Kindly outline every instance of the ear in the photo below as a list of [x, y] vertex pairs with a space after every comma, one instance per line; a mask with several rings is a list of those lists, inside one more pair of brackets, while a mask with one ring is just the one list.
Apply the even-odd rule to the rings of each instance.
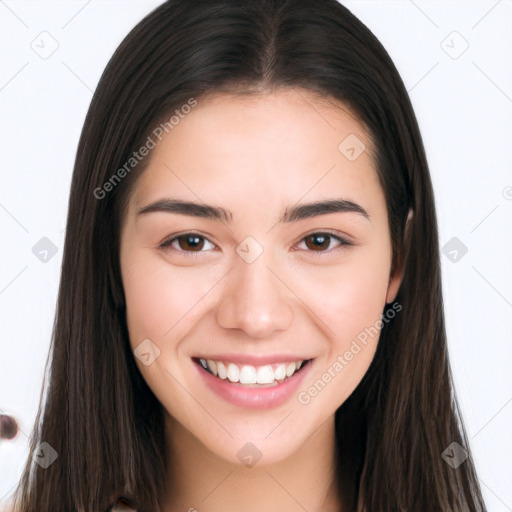
[[409, 209], [404, 232], [404, 243], [399, 255], [397, 264], [392, 267], [392, 274], [390, 274], [386, 298], [386, 303], [390, 303], [395, 300], [404, 276], [405, 265], [407, 258], [409, 243], [410, 229], [411, 219], [413, 215], [413, 210]]

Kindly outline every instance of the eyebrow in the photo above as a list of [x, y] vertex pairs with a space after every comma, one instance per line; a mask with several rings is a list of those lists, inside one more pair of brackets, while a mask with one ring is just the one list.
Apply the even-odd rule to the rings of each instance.
[[[228, 223], [232, 221], [233, 215], [230, 211], [220, 207], [175, 199], [162, 199], [138, 209], [137, 214], [138, 215], [156, 212], [164, 212], [204, 218], [216, 221], [220, 221]], [[323, 201], [297, 205], [286, 208], [278, 223], [286, 223], [331, 213], [349, 212], [354, 213], [358, 213], [370, 221], [370, 216], [364, 208], [358, 204], [348, 200], [342, 199], [333, 199]]]

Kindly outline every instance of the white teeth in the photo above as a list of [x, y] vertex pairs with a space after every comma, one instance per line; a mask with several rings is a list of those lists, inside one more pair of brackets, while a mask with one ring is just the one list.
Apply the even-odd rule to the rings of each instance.
[[259, 367], [257, 371], [257, 380], [256, 380], [258, 384], [269, 384], [273, 382], [274, 380], [274, 371], [273, 371], [271, 366], [269, 365], [264, 365], [266, 366]]
[[218, 377], [220, 377], [222, 379], [226, 379], [227, 377], [227, 371], [223, 362], [220, 361], [216, 363], [217, 367]]
[[217, 376], [217, 367], [216, 363], [212, 360], [209, 359], [205, 362], [207, 362], [208, 369], [216, 376]]
[[242, 384], [255, 384], [257, 381], [256, 376], [257, 378], [256, 369], [252, 366], [248, 365], [244, 365], [241, 370], [239, 376], [239, 382]]
[[304, 361], [293, 362], [270, 365], [270, 364], [257, 367], [250, 365], [243, 365], [239, 366], [233, 363], [226, 363], [209, 359], [199, 358], [200, 364], [212, 374], [224, 380], [227, 379], [233, 383], [239, 383], [243, 385], [273, 384], [276, 385], [281, 382], [286, 378], [291, 376], [302, 367]]
[[232, 363], [229, 363], [227, 370], [227, 377], [231, 382], [235, 383], [239, 381], [239, 377], [240, 373], [238, 366]]
[[279, 364], [274, 370], [274, 379], [277, 380], [281, 380], [285, 378], [286, 374], [286, 366], [283, 364]]
[[290, 363], [289, 363], [286, 368], [286, 375], [289, 377], [295, 372], [296, 368], [296, 363], [292, 363], [294, 362]]

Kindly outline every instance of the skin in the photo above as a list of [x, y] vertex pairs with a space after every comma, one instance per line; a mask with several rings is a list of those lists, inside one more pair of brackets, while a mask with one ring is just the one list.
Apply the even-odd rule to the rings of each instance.
[[[363, 330], [378, 323], [386, 302], [394, 301], [402, 278], [402, 268], [390, 276], [392, 252], [385, 199], [370, 151], [372, 142], [360, 122], [342, 105], [322, 100], [307, 91], [282, 90], [249, 96], [216, 95], [203, 100], [152, 150], [150, 163], [133, 188], [123, 220], [120, 255], [130, 341], [133, 350], [148, 337], [161, 353], [148, 367], [135, 358], [142, 375], [165, 409], [168, 488], [166, 512], [197, 510], [201, 512], [265, 510], [327, 512], [346, 510], [333, 485], [334, 449], [334, 414], [363, 378], [375, 353], [378, 336], [373, 336], [353, 358], [307, 405], [299, 402], [295, 393], [285, 404], [266, 410], [250, 410], [232, 405], [212, 392], [198, 377], [192, 355], [219, 352], [253, 354], [294, 353], [314, 358], [310, 372], [299, 390], [308, 390], [344, 354]], [[165, 212], [137, 214], [138, 209], [167, 197], [220, 206], [233, 212], [231, 223]], [[287, 207], [340, 197], [364, 207], [370, 219], [356, 212], [330, 213], [282, 224], [277, 222]], [[355, 161], [349, 161], [337, 148], [349, 134], [355, 134], [367, 147]], [[263, 247], [263, 253], [250, 265], [236, 253], [236, 247], [249, 235]], [[176, 241], [171, 246], [160, 247], [161, 242], [190, 231], [207, 238], [198, 253]], [[263, 456], [254, 467], [247, 468], [236, 455], [247, 442], [255, 444]], [[343, 247], [333, 238], [318, 250], [308, 235], [329, 231], [353, 243]]]

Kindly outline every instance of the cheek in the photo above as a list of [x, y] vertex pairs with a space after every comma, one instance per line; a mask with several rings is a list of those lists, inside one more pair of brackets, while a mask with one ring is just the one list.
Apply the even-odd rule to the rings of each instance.
[[206, 270], [200, 271], [185, 267], [174, 268], [165, 262], [163, 258], [157, 258], [140, 255], [126, 260], [123, 269], [123, 284], [125, 293], [127, 313], [127, 322], [131, 343], [135, 345], [143, 339], [149, 338], [159, 345], [171, 339], [195, 318], [195, 314], [202, 299], [214, 285], [216, 280], [211, 271]]
[[327, 309], [330, 313], [330, 320], [333, 324], [336, 335], [342, 348], [355, 338], [359, 337], [368, 328], [374, 325], [382, 313], [385, 303], [387, 278], [378, 272], [375, 267], [366, 267], [362, 268], [355, 268], [348, 274], [340, 277], [337, 281], [337, 291], [332, 297]]
[[381, 320], [385, 302], [389, 271], [388, 262], [384, 256], [386, 249], [382, 248], [378, 250], [358, 251], [357, 255], [348, 257], [337, 268], [317, 268], [305, 277], [302, 287], [306, 303], [322, 321], [316, 325], [321, 325], [326, 339], [325, 352], [319, 357], [317, 370], [308, 384], [309, 388], [303, 388], [304, 402], [299, 395], [299, 403], [315, 402], [319, 410], [333, 411], [347, 399], [361, 381], [368, 369], [375, 354], [380, 334]]
[[385, 305], [386, 294], [389, 277], [389, 262], [382, 256], [383, 250], [377, 251], [369, 249], [347, 256], [341, 264], [334, 267], [323, 267], [311, 268], [306, 272], [301, 272], [296, 275], [301, 282], [296, 284], [305, 303], [322, 319], [326, 334], [337, 344], [349, 341], [367, 327], [373, 325], [379, 319]]

